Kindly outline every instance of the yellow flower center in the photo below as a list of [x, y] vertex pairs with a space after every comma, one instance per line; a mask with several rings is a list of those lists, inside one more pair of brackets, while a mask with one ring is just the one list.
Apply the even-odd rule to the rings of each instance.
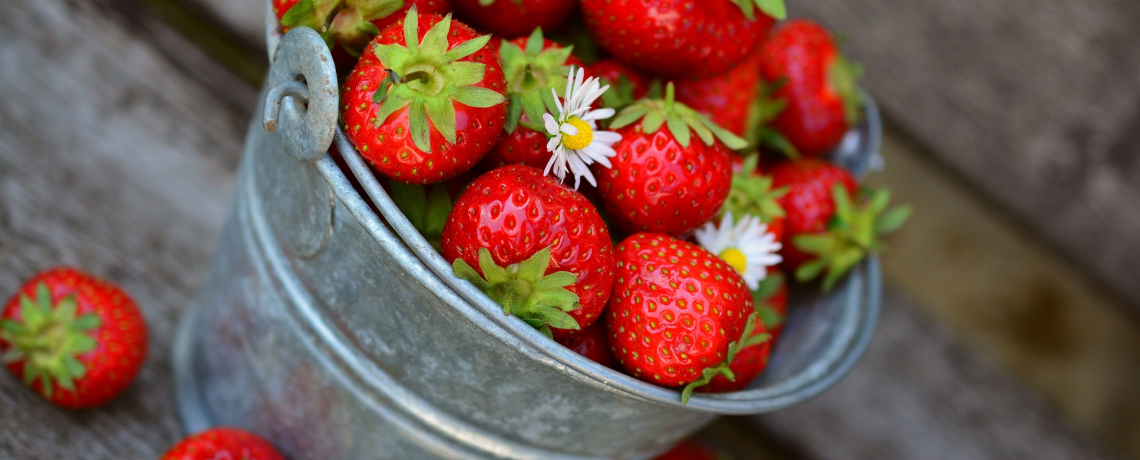
[[747, 257], [742, 251], [736, 248], [729, 248], [719, 253], [720, 257], [726, 261], [731, 266], [743, 275], [747, 268]]
[[578, 129], [578, 134], [574, 135], [568, 135], [563, 132], [562, 143], [566, 148], [573, 150], [580, 150], [585, 148], [590, 145], [593, 139], [593, 132], [588, 123], [575, 116], [565, 122]]

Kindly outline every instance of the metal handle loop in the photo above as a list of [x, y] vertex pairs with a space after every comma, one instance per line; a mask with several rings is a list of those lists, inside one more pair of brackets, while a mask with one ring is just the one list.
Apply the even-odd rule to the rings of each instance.
[[284, 148], [291, 156], [301, 161], [314, 161], [322, 157], [328, 150], [332, 142], [338, 119], [339, 94], [335, 68], [332, 57], [324, 41], [318, 33], [308, 27], [298, 27], [284, 35], [275, 54], [267, 85], [269, 89], [264, 100], [262, 119], [265, 130], [279, 134]]

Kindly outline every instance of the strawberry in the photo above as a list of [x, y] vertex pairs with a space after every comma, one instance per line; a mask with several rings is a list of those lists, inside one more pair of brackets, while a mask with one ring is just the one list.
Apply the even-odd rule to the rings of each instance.
[[611, 353], [604, 322], [595, 322], [578, 333], [568, 337], [556, 340], [563, 346], [604, 366], [613, 368], [616, 364]]
[[275, 450], [273, 446], [263, 439], [257, 436], [244, 431], [232, 428], [215, 428], [186, 438], [173, 447], [163, 456], [161, 460], [216, 460], [223, 459], [246, 460], [286, 460], [283, 456]]
[[[664, 100], [642, 100], [624, 109], [610, 125], [623, 139], [613, 146], [617, 154], [611, 161], [612, 167], [608, 169], [596, 164], [593, 171], [598, 178], [598, 188], [607, 210], [619, 228], [628, 231], [643, 231], [681, 235], [704, 223], [716, 215], [729, 191], [731, 180], [730, 148], [742, 148], [745, 141], [719, 127], [689, 107], [674, 101], [674, 88], [670, 83]], [[693, 131], [699, 137], [694, 142]]]
[[723, 374], [716, 374], [707, 385], [696, 390], [705, 393], [723, 393], [743, 390], [747, 388], [753, 380], [762, 373], [768, 364], [771, 348], [773, 335], [768, 332], [759, 316], [755, 316], [751, 318], [754, 323], [752, 335], [759, 343], [739, 350], [728, 367], [734, 379], [730, 380]]
[[840, 54], [830, 33], [820, 25], [806, 20], [788, 21], [776, 29], [771, 37], [761, 48], [760, 68], [765, 79], [778, 84], [773, 96], [785, 106], [771, 123], [803, 156], [818, 157], [827, 153], [841, 141], [845, 134], [859, 119], [861, 102], [855, 82], [861, 72], [858, 66], [851, 64]]
[[690, 440], [687, 440], [680, 443], [667, 452], [655, 458], [654, 460], [722, 460], [722, 457], [702, 446]]
[[335, 56], [339, 48], [332, 45], [339, 44], [351, 55], [359, 56], [365, 46], [382, 30], [405, 16], [408, 10], [414, 6], [422, 13], [442, 15], [451, 12], [451, 0], [413, 0], [409, 2], [402, 0], [273, 0], [273, 10], [285, 33], [293, 27], [306, 26], [321, 32]]
[[609, 108], [620, 109], [639, 99], [646, 97], [649, 92], [651, 84], [650, 80], [639, 72], [615, 60], [607, 59], [596, 62], [588, 67], [587, 73], [591, 76], [599, 78], [603, 85], [607, 85], [612, 88], [603, 96], [602, 105]]
[[503, 42], [499, 49], [499, 58], [506, 76], [509, 102], [505, 127], [506, 134], [485, 160], [485, 164], [491, 168], [512, 164], [522, 164], [544, 169], [551, 155], [546, 146], [548, 139], [541, 123], [542, 115], [547, 112], [559, 113], [551, 89], [556, 90], [559, 97], [565, 97], [567, 78], [572, 66], [582, 67], [582, 63], [571, 54], [573, 48], [565, 48], [545, 38], [540, 27], [528, 37]]
[[708, 116], [712, 121], [739, 136], [746, 136], [749, 127], [756, 123], [759, 112], [758, 104], [763, 83], [759, 67], [759, 53], [753, 52], [741, 63], [725, 73], [705, 78], [676, 80], [677, 100]]
[[478, 28], [506, 38], [514, 38], [528, 35], [537, 27], [552, 29], [561, 24], [576, 6], [576, 0], [454, 0], [456, 9], [461, 17]]
[[0, 356], [11, 371], [48, 400], [62, 407], [74, 409], [92, 408], [107, 403], [129, 385], [143, 364], [147, 350], [146, 327], [139, 309], [122, 289], [73, 268], [57, 267], [40, 273], [27, 282], [8, 303], [0, 318]]
[[596, 41], [618, 59], [642, 70], [671, 77], [703, 77], [723, 73], [742, 61], [755, 50], [770, 29], [775, 19], [783, 19], [785, 12], [782, 0], [581, 0], [587, 26]]
[[608, 230], [598, 213], [585, 197], [532, 167], [515, 165], [496, 169], [478, 178], [460, 195], [444, 226], [441, 252], [444, 258], [452, 263], [457, 275], [472, 282], [504, 307], [506, 313], [515, 315], [544, 332], [562, 338], [590, 325], [598, 318], [609, 299], [614, 278], [614, 253]]
[[732, 377], [728, 364], [732, 362], [738, 350], [754, 345], [752, 332], [755, 327], [752, 296], [740, 275], [720, 258], [700, 247], [665, 235], [639, 233], [625, 239], [617, 248], [617, 277], [606, 323], [614, 356], [628, 373], [637, 378], [666, 387], [684, 386], [681, 402], [686, 402], [694, 389], [707, 384], [716, 374]]
[[835, 165], [819, 160], [802, 160], [779, 164], [772, 169], [775, 187], [788, 186], [790, 191], [782, 198], [782, 204], [787, 214], [785, 243], [782, 255], [789, 270], [794, 270], [798, 281], [809, 281], [826, 271], [823, 287], [827, 291], [852, 268], [868, 255], [882, 251], [883, 245], [878, 238], [897, 231], [910, 215], [910, 207], [904, 206], [887, 211], [890, 194], [886, 191], [859, 192], [854, 178], [845, 170]]
[[737, 156], [733, 156], [733, 172], [731, 189], [721, 209], [721, 213], [730, 212], [737, 216], [753, 215], [757, 217], [768, 226], [768, 231], [774, 233], [777, 241], [782, 241], [785, 233], [785, 220], [786, 214], [779, 201], [788, 191], [787, 187], [773, 189], [773, 177], [762, 175], [757, 166], [759, 160], [758, 155], [753, 154], [743, 158]]
[[413, 7], [405, 18], [384, 30], [365, 51], [345, 83], [343, 118], [347, 135], [361, 153], [379, 172], [400, 182], [423, 184], [446, 180], [458, 176], [478, 163], [500, 138], [506, 113], [505, 82], [493, 50], [486, 47], [489, 37], [478, 37], [470, 27], [451, 20], [451, 16], [419, 15]]

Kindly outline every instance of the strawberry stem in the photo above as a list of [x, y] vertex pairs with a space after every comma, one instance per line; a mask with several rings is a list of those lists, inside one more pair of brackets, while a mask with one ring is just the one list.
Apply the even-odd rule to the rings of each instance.
[[24, 382], [30, 386], [40, 379], [42, 395], [50, 399], [56, 385], [70, 391], [75, 391], [74, 381], [84, 376], [87, 368], [78, 360], [79, 356], [96, 348], [96, 342], [90, 333], [101, 325], [100, 317], [92, 313], [77, 316], [76, 294], [67, 295], [54, 303], [49, 287], [44, 282], [36, 285], [36, 300], [24, 295], [20, 296], [20, 320], [6, 319], [0, 322], [0, 342], [12, 347], [3, 354], [4, 363], [24, 362]]
[[757, 324], [760, 320], [757, 312], [752, 312], [747, 319], [746, 325], [739, 340], [729, 344], [725, 360], [713, 366], [703, 369], [701, 378], [685, 386], [682, 391], [681, 401], [683, 405], [687, 403], [695, 389], [707, 385], [718, 375], [722, 375], [731, 381], [735, 381], [735, 376], [729, 367], [739, 351], [752, 346], [763, 344], [772, 338], [770, 334], [765, 333], [753, 335]]
[[504, 309], [504, 314], [515, 316], [552, 338], [551, 328], [578, 330], [580, 326], [574, 318], [567, 313], [579, 308], [579, 297], [565, 288], [577, 282], [577, 277], [566, 270], [545, 275], [551, 259], [551, 250], [548, 246], [522, 262], [502, 267], [496, 264], [487, 248], [479, 248], [479, 264], [482, 275], [461, 258], [453, 261], [453, 272], [460, 278], [470, 281]]

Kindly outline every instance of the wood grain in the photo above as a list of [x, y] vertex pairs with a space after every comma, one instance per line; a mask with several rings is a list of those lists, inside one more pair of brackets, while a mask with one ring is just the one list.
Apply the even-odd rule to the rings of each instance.
[[0, 154], [0, 292], [14, 292], [23, 279], [54, 264], [73, 264], [121, 283], [143, 308], [151, 340], [147, 361], [136, 383], [108, 408], [84, 412], [66, 412], [46, 404], [5, 371], [0, 376], [0, 459], [155, 459], [182, 434], [174, 410], [169, 351], [174, 322], [201, 275], [229, 199], [232, 178], [246, 117], [254, 93], [196, 50], [144, 16], [126, 17], [121, 10], [108, 10], [91, 3], [43, 0], [32, 2], [3, 2], [0, 30], [5, 38], [0, 49]]
[[849, 53], [869, 70], [865, 83], [878, 98], [887, 116], [920, 142], [942, 162], [978, 186], [1023, 225], [1091, 274], [1140, 315], [1140, 293], [1136, 278], [1140, 271], [1140, 134], [1140, 48], [1135, 26], [1140, 20], [1140, 2], [1133, 0], [960, 0], [956, 1], [832, 0], [799, 0], [789, 2], [792, 14], [820, 19], [846, 36]]
[[908, 301], [888, 290], [879, 329], [860, 365], [840, 384], [814, 401], [776, 413], [751, 417], [757, 426], [788, 441], [793, 450], [815, 459], [919, 459], [962, 460], [1006, 458], [1010, 459], [1065, 460], [1105, 458], [1094, 446], [1067, 426], [1049, 408], [987, 362], [957, 344], [949, 333], [919, 314]]

